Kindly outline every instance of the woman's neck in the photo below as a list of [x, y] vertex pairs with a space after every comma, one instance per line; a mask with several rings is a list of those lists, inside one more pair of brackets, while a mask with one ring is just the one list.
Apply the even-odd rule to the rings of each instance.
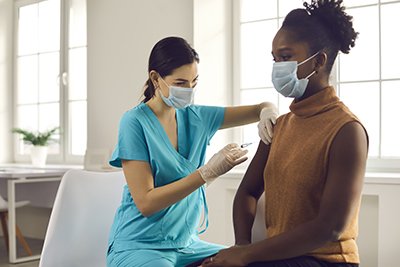
[[165, 103], [161, 97], [162, 96], [160, 96], [156, 94], [153, 98], [146, 102], [146, 103], [150, 108], [159, 120], [169, 121], [170, 120], [175, 120], [175, 108], [170, 107], [167, 105]]
[[325, 78], [327, 79], [323, 79], [315, 81], [311, 81], [311, 78], [305, 92], [302, 97], [299, 98], [294, 101], [297, 102], [298, 102], [303, 100], [329, 87], [329, 77]]

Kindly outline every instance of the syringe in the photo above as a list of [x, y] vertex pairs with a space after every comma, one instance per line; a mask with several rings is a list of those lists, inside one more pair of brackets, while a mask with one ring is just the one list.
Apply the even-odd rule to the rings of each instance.
[[252, 142], [248, 142], [250, 143], [245, 143], [240, 146], [241, 148], [245, 148], [254, 143]]

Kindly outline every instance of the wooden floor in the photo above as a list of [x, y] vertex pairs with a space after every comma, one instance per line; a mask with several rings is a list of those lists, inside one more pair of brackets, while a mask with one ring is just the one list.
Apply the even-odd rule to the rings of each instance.
[[[8, 252], [7, 252], [3, 237], [0, 237], [0, 267], [38, 267], [39, 265], [39, 260], [31, 261], [22, 263], [14, 264], [9, 263], [8, 258]], [[25, 238], [31, 250], [34, 255], [40, 254], [42, 249], [43, 244], [43, 240], [35, 239]], [[17, 239], [17, 257], [23, 257], [27, 256], [26, 252], [25, 251]]]

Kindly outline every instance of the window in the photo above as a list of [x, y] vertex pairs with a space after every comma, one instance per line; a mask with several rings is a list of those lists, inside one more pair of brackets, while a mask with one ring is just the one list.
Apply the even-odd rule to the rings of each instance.
[[[32, 0], [21, 0], [15, 2], [15, 25], [16, 33], [15, 60], [14, 109], [15, 127], [40, 132], [60, 127], [62, 134], [58, 137], [59, 141], [49, 146], [48, 162], [57, 163], [82, 163], [86, 148], [87, 116], [86, 108], [87, 104], [86, 59], [86, 0], [48, 0], [44, 1]], [[16, 138], [15, 153], [16, 162], [27, 160], [31, 148]]]
[[396, 106], [395, 102], [400, 95], [400, 67], [396, 62], [400, 60], [400, 55], [393, 52], [393, 44], [400, 43], [400, 32], [392, 30], [395, 25], [400, 25], [400, 19], [398, 15], [400, 11], [400, 1], [380, 0], [359, 1], [355, 0], [347, 0], [348, 13], [354, 17], [354, 27], [360, 34], [355, 46], [348, 55], [340, 54], [337, 63], [337, 86], [340, 98], [360, 119], [368, 131], [370, 140], [368, 168], [376, 170], [391, 169], [400, 169], [400, 128], [399, 119], [400, 111]]
[[[271, 81], [272, 66], [273, 64], [271, 53], [272, 47], [272, 41], [282, 22], [286, 14], [294, 8], [302, 7], [302, 1], [296, 0], [276, 0], [272, 1], [256, 0], [237, 0], [234, 9], [234, 42], [238, 47], [234, 49], [237, 63], [234, 66], [234, 77], [239, 77], [239, 81], [234, 82], [235, 86], [236, 104], [245, 105], [260, 103], [260, 99], [274, 103], [279, 109], [281, 114], [289, 112], [289, 106], [293, 99], [284, 97], [276, 92]], [[257, 123], [243, 127], [241, 135], [243, 143], [251, 142], [259, 140]], [[257, 146], [248, 146], [249, 154], [255, 153]]]
[[[340, 53], [338, 57], [331, 76], [331, 84], [334, 85], [341, 99], [363, 123], [369, 134], [370, 140], [368, 166], [368, 171], [400, 171], [400, 124], [398, 123], [400, 111], [394, 103], [400, 98], [400, 65], [396, 64], [400, 59], [400, 55], [393, 50], [392, 45], [400, 43], [400, 32], [392, 30], [395, 25], [400, 25], [400, 19], [397, 15], [400, 11], [400, 1], [380, 0], [345, 0], [346, 12], [354, 17], [354, 29], [360, 33], [355, 46], [348, 55]], [[238, 63], [234, 68], [234, 77], [240, 77], [239, 85], [235, 90], [239, 104], [257, 104], [261, 98], [276, 104], [282, 114], [288, 112], [292, 99], [287, 99], [278, 94], [273, 87], [270, 77], [272, 66], [271, 48], [273, 39], [285, 16], [289, 11], [295, 8], [302, 8], [302, 0], [276, 0], [272, 1], [254, 0], [237, 0], [234, 11], [234, 43], [238, 45], [235, 56]], [[258, 139], [256, 125], [243, 127], [242, 140], [246, 142]]]

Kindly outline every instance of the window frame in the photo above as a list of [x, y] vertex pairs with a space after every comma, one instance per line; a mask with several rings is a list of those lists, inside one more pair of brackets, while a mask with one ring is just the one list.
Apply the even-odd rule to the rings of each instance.
[[[69, 48], [69, 26], [70, 4], [70, 0], [60, 0], [60, 43], [59, 74], [58, 78], [59, 82], [59, 104], [60, 109], [59, 120], [62, 134], [59, 137], [59, 154], [47, 154], [47, 164], [83, 164], [84, 159], [84, 155], [74, 155], [70, 152], [72, 148], [70, 132], [69, 117], [69, 113], [70, 111], [68, 105], [69, 101], [68, 96], [68, 79], [64, 84], [63, 77], [68, 77], [68, 68], [69, 62], [68, 60], [69, 50], [74, 48]], [[14, 0], [13, 7], [14, 16], [13, 27], [14, 31], [13, 74], [13, 104], [12, 108], [13, 122], [13, 127], [18, 127], [18, 118], [17, 114], [18, 98], [18, 69], [19, 27], [19, 8], [26, 6], [43, 2], [48, 0]], [[20, 139], [20, 135], [14, 134], [13, 145], [13, 157], [15, 162], [20, 163], [25, 163], [30, 162], [30, 154], [20, 154], [19, 151], [21, 142]], [[87, 103], [87, 96], [86, 98], [86, 105]]]
[[400, 173], [400, 158], [392, 157], [383, 157], [382, 154], [382, 105], [383, 107], [382, 98], [382, 82], [389, 81], [400, 81], [400, 78], [390, 79], [383, 79], [382, 76], [382, 37], [381, 39], [382, 31], [381, 25], [382, 21], [381, 18], [382, 14], [381, 9], [382, 5], [400, 4], [400, 1], [380, 2], [382, 1], [378, 0], [377, 3], [369, 4], [363, 4], [352, 6], [346, 7], [346, 12], [347, 10], [351, 16], [351, 10], [353, 9], [370, 7], [374, 6], [378, 7], [378, 25], [379, 45], [378, 43], [379, 51], [379, 75], [378, 79], [370, 80], [339, 81], [340, 74], [339, 69], [340, 64], [340, 60], [342, 53], [339, 52], [339, 54], [335, 62], [334, 70], [335, 72], [335, 88], [338, 93], [339, 98], [340, 96], [341, 84], [361, 83], [366, 82], [379, 82], [379, 94], [380, 98], [379, 103], [379, 148], [378, 146], [379, 156], [377, 157], [368, 157], [367, 162], [367, 172], [381, 172]]
[[[246, 89], [241, 89], [241, 15], [241, 0], [234, 0], [232, 21], [233, 43], [233, 65], [232, 69], [233, 77], [233, 105], [241, 105], [241, 92]], [[368, 157], [367, 162], [367, 172], [391, 172], [400, 173], [400, 158], [384, 158], [380, 155], [379, 157]], [[340, 84], [348, 82], [340, 82], [339, 78], [340, 52], [333, 66], [330, 78], [330, 83], [335, 89], [340, 98]], [[381, 5], [400, 3], [400, 1], [396, 1], [381, 3], [379, 0], [378, 3], [365, 5], [346, 7], [346, 11], [348, 11], [351, 16], [351, 9], [374, 5], [378, 5], [379, 9], [379, 38], [381, 35]], [[380, 73], [379, 77], [380, 91], [380, 95], [383, 80], [381, 74], [381, 51], [382, 47], [380, 38], [379, 43], [379, 63]], [[236, 140], [244, 141], [243, 127], [242, 129], [235, 129], [234, 134]], [[380, 113], [380, 126], [382, 122], [382, 103], [380, 103], [379, 111]], [[279, 17], [279, 13], [275, 19], [277, 19], [279, 24], [284, 17]], [[379, 153], [381, 154], [381, 138], [380, 136]]]

